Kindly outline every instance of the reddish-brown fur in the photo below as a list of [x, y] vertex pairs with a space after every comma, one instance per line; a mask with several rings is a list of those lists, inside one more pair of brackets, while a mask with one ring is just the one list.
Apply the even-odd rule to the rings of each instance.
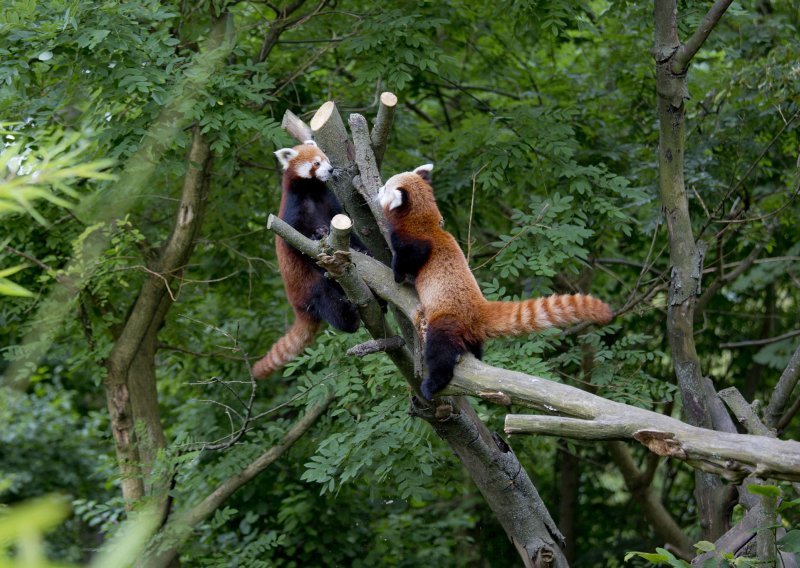
[[[313, 342], [321, 326], [322, 318], [330, 321], [328, 317], [320, 313], [319, 305], [329, 299], [325, 295], [333, 285], [325, 282], [321, 272], [312, 261], [291, 247], [282, 238], [276, 237], [276, 252], [287, 298], [295, 313], [295, 321], [290, 328], [253, 367], [252, 371], [255, 378], [264, 378], [287, 363]], [[324, 184], [331, 172], [329, 160], [312, 141], [290, 148], [280, 150], [276, 153], [284, 168], [279, 216], [307, 237], [321, 238], [317, 231], [326, 229], [331, 219], [340, 209], [337, 201]]]
[[440, 226], [441, 217], [430, 185], [415, 173], [399, 174], [396, 185], [406, 191], [406, 206], [384, 211], [393, 231], [412, 238], [429, 241], [432, 245], [430, 257], [417, 273], [415, 284], [428, 325], [442, 319], [454, 319], [450, 325], [459, 327], [466, 340], [481, 342], [490, 337], [524, 334], [551, 327], [559, 327], [587, 320], [602, 324], [608, 323], [613, 315], [610, 307], [599, 299], [586, 295], [559, 295], [516, 302], [492, 302], [485, 299], [455, 238]]
[[[493, 302], [485, 299], [468, 265], [464, 255], [453, 236], [441, 227], [441, 216], [428, 180], [431, 166], [425, 166], [413, 172], [398, 174], [389, 179], [379, 194], [386, 217], [392, 229], [395, 260], [402, 268], [400, 272], [411, 272], [428, 327], [426, 357], [431, 375], [421, 386], [426, 397], [445, 386], [452, 376], [452, 365], [457, 354], [471, 351], [479, 356], [483, 341], [491, 337], [526, 334], [550, 327], [560, 327], [586, 320], [602, 324], [608, 323], [614, 317], [611, 308], [600, 300], [588, 295], [559, 295], [516, 302]], [[417, 252], [423, 260], [419, 266], [398, 261], [398, 254], [412, 259]]]

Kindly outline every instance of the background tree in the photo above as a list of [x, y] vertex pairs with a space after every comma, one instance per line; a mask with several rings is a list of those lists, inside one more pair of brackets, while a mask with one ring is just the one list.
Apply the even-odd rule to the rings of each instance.
[[[295, 3], [66, 3], [16, 3], [1, 14], [0, 102], [13, 154], [44, 152], [40, 131], [77, 131], [68, 146], [88, 159], [114, 159], [117, 180], [71, 181], [78, 205], [66, 212], [58, 203], [37, 203], [38, 223], [23, 211], [4, 217], [2, 269], [31, 264], [9, 278], [36, 296], [1, 301], [4, 382], [0, 452], [5, 503], [56, 490], [71, 495], [76, 513], [50, 540], [54, 557], [80, 562], [124, 516], [125, 506], [145, 495], [166, 508], [169, 485], [173, 512], [192, 506], [273, 447], [284, 447], [287, 433], [330, 403], [312, 430], [202, 522], [180, 555], [187, 564], [463, 565], [474, 561], [508, 566], [517, 557], [488, 507], [446, 448], [422, 422], [407, 416], [408, 390], [385, 355], [344, 358], [345, 349], [367, 336], [343, 337], [328, 332], [283, 374], [258, 385], [251, 430], [224, 453], [200, 449], [237, 431], [250, 388], [246, 362], [280, 336], [289, 317], [264, 220], [278, 205], [278, 174], [271, 152], [292, 142], [278, 127], [286, 108], [308, 119], [324, 100], [335, 99], [343, 112], [360, 111], [372, 118], [382, 89], [397, 93], [400, 103], [382, 168], [386, 175], [434, 160], [436, 193], [449, 229], [460, 239], [485, 293], [492, 299], [584, 290], [609, 299], [623, 316], [607, 330], [496, 341], [487, 348], [487, 363], [572, 384], [614, 400], [680, 417], [688, 402], [678, 393], [665, 323], [672, 264], [658, 189], [656, 87], [653, 61], [654, 15], [649, 5], [608, 2], [514, 2], [503, 15], [489, 3]], [[785, 437], [796, 437], [793, 354], [797, 345], [797, 41], [798, 11], [791, 3], [743, 2], [730, 7], [691, 64], [686, 117], [685, 186], [693, 239], [707, 246], [692, 333], [701, 371], [719, 390], [736, 386], [747, 400], [770, 400], [765, 422]], [[557, 521], [575, 565], [616, 565], [627, 550], [697, 541], [712, 516], [691, 505], [695, 471], [679, 462], [659, 460], [635, 446], [515, 436], [513, 447]], [[712, 3], [681, 2], [676, 36], [686, 41], [697, 29]], [[476, 412], [491, 430], [502, 430], [506, 408], [480, 402]], [[158, 398], [158, 416], [129, 404], [119, 386]], [[729, 522], [730, 493], [711, 512], [723, 525]], [[186, 248], [176, 247], [188, 220]], [[771, 393], [783, 373], [781, 397]], [[668, 517], [679, 532], [663, 532]]]

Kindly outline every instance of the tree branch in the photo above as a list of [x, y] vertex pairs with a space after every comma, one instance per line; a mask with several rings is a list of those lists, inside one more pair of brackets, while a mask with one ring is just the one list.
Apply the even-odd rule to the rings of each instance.
[[733, 1], [731, 0], [717, 0], [708, 12], [694, 33], [677, 51], [673, 56], [672, 71], [677, 74], [681, 74], [685, 72], [692, 59], [702, 46], [724, 13]]
[[366, 355], [381, 352], [386, 352], [401, 348], [405, 345], [404, 339], [398, 335], [386, 338], [369, 340], [365, 342], [352, 347], [347, 350], [346, 354], [351, 356], [362, 357]]
[[[489, 366], [470, 356], [465, 356], [463, 361], [456, 366], [454, 379], [444, 394], [466, 394], [491, 399], [486, 393], [501, 394], [512, 403], [562, 414], [568, 417], [555, 416], [507, 415], [506, 433], [537, 433], [591, 439], [635, 439], [660, 455], [678, 458], [698, 469], [714, 471], [734, 480], [740, 480], [750, 474], [779, 479], [800, 480], [800, 442], [722, 432], [696, 427], [657, 413], [611, 401], [570, 386], [525, 374]], [[418, 308], [418, 298], [409, 286], [395, 283], [390, 269], [377, 260], [353, 251], [352, 258], [361, 278], [379, 296], [394, 304], [410, 318]], [[312, 256], [317, 252], [317, 242], [306, 238], [273, 216], [269, 227], [302, 253]]]
[[183, 544], [191, 537], [193, 528], [211, 516], [233, 493], [250, 481], [276, 461], [299, 439], [309, 430], [335, 399], [332, 390], [322, 402], [312, 408], [286, 432], [280, 443], [272, 447], [250, 463], [238, 473], [228, 478], [198, 504], [183, 512], [168, 523], [161, 532], [161, 539], [165, 547], [159, 547], [159, 542], [152, 543], [149, 553], [142, 562], [143, 566], [154, 567], [167, 566], [177, 554]]
[[358, 235], [374, 257], [384, 262], [389, 262], [391, 255], [389, 248], [368, 205], [354, 187], [354, 179], [357, 169], [354, 157], [354, 148], [348, 137], [344, 124], [333, 101], [328, 101], [321, 106], [312, 118], [310, 126], [314, 139], [329, 158], [334, 168], [333, 178], [329, 182], [329, 186], [336, 195], [344, 208], [353, 221]]
[[772, 428], [777, 428], [781, 420], [782, 415], [790, 397], [800, 377], [800, 346], [798, 346], [782, 374], [766, 408], [764, 414], [766, 425]]
[[800, 330], [794, 330], [778, 336], [755, 340], [750, 340], [722, 343], [718, 346], [723, 349], [731, 349], [743, 347], [760, 346], [767, 345], [785, 340], [800, 335]]
[[379, 109], [370, 136], [371, 144], [376, 164], [379, 167], [382, 162], [387, 145], [390, 132], [398, 100], [397, 96], [392, 93], [387, 91], [382, 93], [379, 98]]
[[607, 445], [610, 455], [620, 471], [630, 494], [639, 505], [648, 523], [657, 535], [665, 544], [669, 544], [676, 549], [683, 558], [692, 558], [692, 543], [688, 536], [684, 533], [664, 506], [651, 486], [652, 478], [648, 479], [636, 466], [628, 446], [620, 442], [612, 442]]
[[[567, 565], [562, 551], [563, 539], [537, 492], [535, 487], [515, 455], [506, 444], [498, 444], [465, 398], [459, 397], [444, 400], [442, 405], [434, 410], [415, 396], [412, 400], [412, 413], [426, 420], [457, 454], [493, 511], [527, 566], [534, 566], [534, 559], [547, 558], [551, 566], [558, 568]], [[395, 304], [406, 317], [411, 317], [419, 304], [415, 293], [410, 286], [396, 284], [389, 268], [373, 258], [351, 251], [351, 257], [356, 267], [358, 280], [363, 280], [376, 294]], [[315, 259], [320, 243], [308, 239], [278, 218], [270, 216], [268, 227], [301, 252]], [[409, 352], [405, 348], [387, 352], [413, 388], [418, 389], [420, 380], [411, 361], [397, 359], [399, 354]], [[365, 324], [371, 332], [383, 337], [388, 333], [381, 324], [375, 329], [365, 318]], [[339, 282], [350, 298], [352, 292], [341, 277]], [[420, 354], [420, 346], [415, 333], [415, 346]]]
[[313, 139], [313, 134], [309, 126], [292, 112], [288, 109], [285, 113], [280, 126], [288, 133], [301, 143]]

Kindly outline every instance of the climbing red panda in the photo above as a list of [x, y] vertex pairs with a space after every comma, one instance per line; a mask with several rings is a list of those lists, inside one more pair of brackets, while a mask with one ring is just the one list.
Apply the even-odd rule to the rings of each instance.
[[425, 344], [425, 359], [428, 373], [421, 384], [421, 392], [429, 400], [451, 381], [455, 365], [462, 354], [470, 352], [480, 359], [484, 340], [492, 337], [524, 334], [552, 327], [560, 327], [586, 320], [602, 324], [608, 323], [614, 317], [611, 308], [600, 300], [588, 295], [559, 295], [516, 302], [486, 301], [455, 238], [441, 227], [441, 218], [430, 183], [432, 164], [426, 164], [411, 172], [400, 173], [390, 178], [379, 191], [378, 198], [391, 229], [392, 267], [396, 281], [400, 282], [409, 276], [413, 279], [427, 325]]
[[[356, 308], [346, 297], [338, 283], [325, 277], [323, 268], [276, 236], [277, 258], [287, 297], [295, 313], [295, 321], [290, 328], [252, 368], [255, 378], [263, 378], [284, 365], [312, 343], [323, 321], [327, 322], [335, 328], [350, 333], [355, 332], [360, 324], [360, 317]], [[279, 217], [305, 236], [319, 240], [328, 234], [331, 218], [343, 211], [337, 199], [324, 183], [332, 176], [333, 168], [327, 157], [311, 139], [303, 144], [274, 152], [283, 167], [282, 190]], [[355, 237], [351, 237], [351, 247], [366, 253], [364, 245]]]

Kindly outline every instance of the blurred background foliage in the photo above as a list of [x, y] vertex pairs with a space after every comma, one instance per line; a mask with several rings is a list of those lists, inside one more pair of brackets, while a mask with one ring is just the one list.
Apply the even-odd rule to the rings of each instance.
[[[42, 527], [67, 519], [48, 535], [45, 554], [56, 562], [87, 563], [125, 518], [102, 384], [105, 358], [146, 274], [143, 267], [169, 235], [184, 173], [190, 124], [199, 124], [212, 145], [213, 168], [203, 229], [161, 333], [156, 363], [162, 417], [173, 459], [185, 444], [219, 439], [230, 431], [229, 417], [212, 400], [236, 406], [238, 394], [209, 379], [247, 381], [247, 364], [229, 342], [232, 336], [251, 359], [260, 355], [292, 322], [265, 219], [279, 208], [279, 173], [272, 151], [294, 143], [278, 128], [285, 109], [308, 119], [322, 102], [334, 98], [341, 111], [374, 116], [380, 91], [393, 90], [401, 99], [383, 169], [384, 176], [433, 161], [435, 190], [448, 229], [459, 239], [488, 298], [513, 298], [587, 290], [628, 311], [611, 326], [574, 337], [551, 333], [488, 344], [486, 362], [570, 383], [624, 403], [680, 414], [664, 332], [668, 254], [657, 187], [652, 5], [626, 1], [515, 0], [504, 6], [484, 1], [295, 2], [296, 12], [281, 18], [289, 3], [201, 1], [159, 2], [24, 0], [7, 3], [0, 17], [0, 113], [4, 143], [0, 157], [0, 344], [6, 384], [23, 379], [23, 388], [0, 390], [0, 502], [10, 505], [50, 493], [64, 495], [71, 509], [43, 516]], [[343, 336], [329, 330], [282, 374], [260, 383], [255, 412], [272, 411], [236, 446], [224, 453], [194, 452], [180, 463], [173, 493], [176, 507], [189, 506], [279, 439], [300, 412], [333, 388], [338, 398], [323, 419], [280, 460], [240, 491], [182, 548], [182, 561], [191, 566], [508, 566], [517, 556], [461, 466], [425, 424], [408, 416], [408, 389], [386, 358], [375, 354], [358, 361], [342, 354], [367, 335]], [[698, 315], [696, 340], [704, 371], [719, 388], [735, 385], [750, 399], [767, 397], [797, 344], [800, 245], [797, 171], [800, 13], [797, 2], [736, 1], [698, 55], [690, 71], [686, 171], [695, 234], [707, 242], [706, 282], [728, 274], [756, 248], [757, 262], [714, 294]], [[522, 437], [511, 443], [556, 518], [566, 490], [574, 492], [575, 564], [582, 566], [619, 566], [626, 551], [660, 547], [601, 444], [564, 443], [552, 438]], [[697, 536], [692, 472], [682, 464], [668, 463], [660, 467], [655, 488], [681, 527]], [[232, 50], [209, 68], [198, 61], [214, 17], [231, 13]], [[696, 27], [709, 2], [680, 1], [682, 38]], [[45, 331], [47, 297], [57, 288], [74, 287]], [[479, 415], [500, 432], [505, 408], [478, 403]], [[102, 250], [95, 258], [80, 258], [81, 242], [102, 234]], [[569, 489], [559, 483], [565, 467], [579, 468], [578, 485]], [[41, 360], [15, 368], [36, 345], [44, 346]], [[29, 552], [22, 540], [10, 549], [19, 559]], [[782, 341], [741, 344], [788, 334]]]

